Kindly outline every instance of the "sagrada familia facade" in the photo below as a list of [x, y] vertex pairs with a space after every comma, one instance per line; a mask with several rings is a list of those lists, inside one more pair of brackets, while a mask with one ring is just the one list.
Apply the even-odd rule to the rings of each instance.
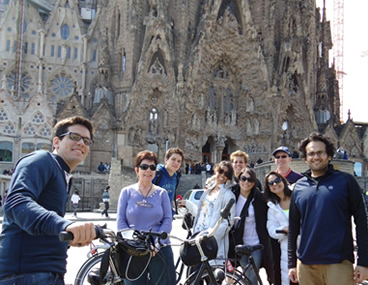
[[80, 115], [90, 118], [96, 127], [95, 143], [87, 160], [78, 169], [86, 172], [97, 169], [99, 163], [117, 160], [124, 166], [132, 166], [136, 153], [145, 149], [155, 150], [162, 161], [167, 147], [178, 146], [184, 150], [187, 162], [218, 162], [229, 157], [230, 152], [240, 149], [246, 151], [252, 160], [268, 161], [274, 148], [285, 144], [292, 152], [297, 150], [299, 141], [313, 131], [319, 131], [331, 137], [337, 146], [343, 146], [352, 161], [362, 164], [362, 174], [366, 173], [368, 153], [367, 125], [353, 121], [350, 116], [346, 123], [341, 123], [339, 112], [340, 102], [335, 68], [329, 64], [329, 52], [332, 48], [330, 22], [326, 19], [324, 9], [317, 8], [314, 0], [93, 0], [15, 1], [1, 0], [0, 22], [0, 165], [6, 168], [24, 154], [34, 149], [51, 149], [52, 129], [56, 121], [67, 116]]

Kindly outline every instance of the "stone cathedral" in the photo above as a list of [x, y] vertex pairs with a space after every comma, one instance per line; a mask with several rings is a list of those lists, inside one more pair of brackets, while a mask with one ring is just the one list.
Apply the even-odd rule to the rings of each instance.
[[58, 119], [73, 115], [81, 115], [91, 119], [95, 126], [95, 143], [87, 160], [77, 169], [87, 172], [96, 170], [99, 163], [117, 160], [123, 166], [132, 167], [136, 153], [147, 148], [157, 152], [161, 161], [167, 148], [177, 146], [183, 149], [188, 163], [206, 162], [215, 163], [228, 158], [231, 152], [239, 149], [247, 152], [252, 160], [268, 161], [274, 148], [284, 144], [296, 152], [300, 140], [317, 130], [330, 136], [337, 146], [343, 146], [353, 161], [361, 164], [365, 176], [368, 153], [367, 124], [355, 122], [350, 118], [343, 124], [340, 120], [339, 87], [334, 66], [329, 64], [329, 52], [332, 48], [330, 24], [323, 9], [317, 8], [314, 0], [86, 0], [22, 0], [16, 1], [0, 0], [0, 162], [2, 169], [11, 167], [19, 157], [33, 150], [51, 148], [52, 128]]

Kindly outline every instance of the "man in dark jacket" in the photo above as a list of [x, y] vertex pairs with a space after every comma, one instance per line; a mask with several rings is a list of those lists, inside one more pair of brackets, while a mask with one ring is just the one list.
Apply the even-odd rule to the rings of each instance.
[[[176, 189], [178, 186], [180, 178], [180, 168], [182, 163], [184, 159], [184, 155], [183, 151], [179, 148], [171, 148], [166, 151], [165, 157], [165, 164], [158, 164], [156, 174], [154, 180], [153, 178], [153, 183], [167, 190], [171, 203], [175, 203], [175, 199]], [[173, 211], [173, 215], [176, 213]]]
[[[29, 285], [48, 284], [62, 285], [66, 267], [67, 250], [68, 246], [83, 246], [88, 244], [97, 236], [92, 223], [77, 223], [64, 219], [66, 205], [71, 184], [70, 172], [87, 157], [90, 147], [93, 143], [93, 127], [90, 121], [81, 117], [71, 117], [58, 122], [54, 128], [53, 153], [42, 151], [36, 151], [23, 157], [17, 162], [12, 177], [6, 201], [4, 205], [4, 217], [2, 231], [0, 238], [0, 284], [25, 284]], [[59, 242], [58, 234], [65, 230], [71, 232], [75, 238], [70, 242]]]
[[[318, 133], [313, 133], [301, 143], [299, 149], [310, 169], [306, 172], [304, 177], [297, 181], [290, 203], [288, 252], [289, 258], [289, 277], [293, 282], [299, 281], [300, 285], [316, 284], [320, 285], [339, 284], [353, 284], [368, 279], [368, 234], [367, 217], [362, 194], [358, 184], [352, 175], [334, 169], [330, 162], [335, 152], [334, 147], [328, 138]], [[355, 222], [358, 251], [357, 258], [357, 265], [354, 271], [354, 246], [352, 234], [352, 216]], [[300, 242], [297, 256], [297, 238], [300, 233]]]
[[296, 182], [298, 180], [303, 177], [299, 172], [294, 171], [290, 168], [290, 164], [292, 160], [292, 155], [288, 148], [284, 146], [281, 146], [274, 150], [272, 154], [275, 158], [275, 163], [277, 167], [276, 171], [286, 178], [289, 183], [292, 184]]

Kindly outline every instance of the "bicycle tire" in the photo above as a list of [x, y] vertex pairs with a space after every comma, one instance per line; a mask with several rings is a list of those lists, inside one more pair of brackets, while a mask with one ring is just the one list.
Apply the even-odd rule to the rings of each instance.
[[[95, 285], [100, 284], [99, 281], [99, 272], [103, 253], [94, 256], [90, 258], [82, 265], [77, 274], [74, 283], [74, 285]], [[109, 284], [124, 285], [123, 281], [116, 282], [114, 281], [114, 277], [111, 272], [112, 271], [108, 271], [109, 277], [108, 275], [108, 280], [105, 284]], [[88, 280], [89, 276], [89, 274], [93, 274], [96, 278], [92, 279], [97, 282], [93, 282], [90, 280]], [[91, 280], [91, 275], [90, 278]]]
[[[225, 278], [220, 285], [252, 285], [251, 281], [245, 276], [243, 276], [238, 273], [234, 273], [226, 272], [225, 274]], [[206, 271], [202, 273], [202, 275], [199, 284], [204, 285], [213, 285], [212, 281], [210, 280], [209, 275], [207, 271]], [[193, 272], [187, 279], [184, 284], [185, 285], [194, 285], [195, 280], [197, 276], [197, 272]]]

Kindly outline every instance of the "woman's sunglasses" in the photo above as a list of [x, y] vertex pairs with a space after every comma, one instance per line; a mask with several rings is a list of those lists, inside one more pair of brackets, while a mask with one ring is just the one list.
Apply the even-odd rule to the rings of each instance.
[[240, 176], [240, 180], [244, 182], [247, 181], [250, 183], [254, 182], [253, 178], [250, 177]]
[[268, 184], [270, 186], [274, 185], [276, 183], [277, 184], [281, 182], [283, 180], [279, 177], [278, 177], [272, 181], [269, 181]]
[[155, 171], [156, 169], [156, 165], [152, 165], [143, 164], [139, 165], [139, 169], [140, 168], [143, 170], [147, 170], [148, 168], [152, 171]]
[[222, 175], [223, 173], [226, 177], [228, 174], [228, 172], [222, 169], [220, 169], [219, 168], [218, 173]]

